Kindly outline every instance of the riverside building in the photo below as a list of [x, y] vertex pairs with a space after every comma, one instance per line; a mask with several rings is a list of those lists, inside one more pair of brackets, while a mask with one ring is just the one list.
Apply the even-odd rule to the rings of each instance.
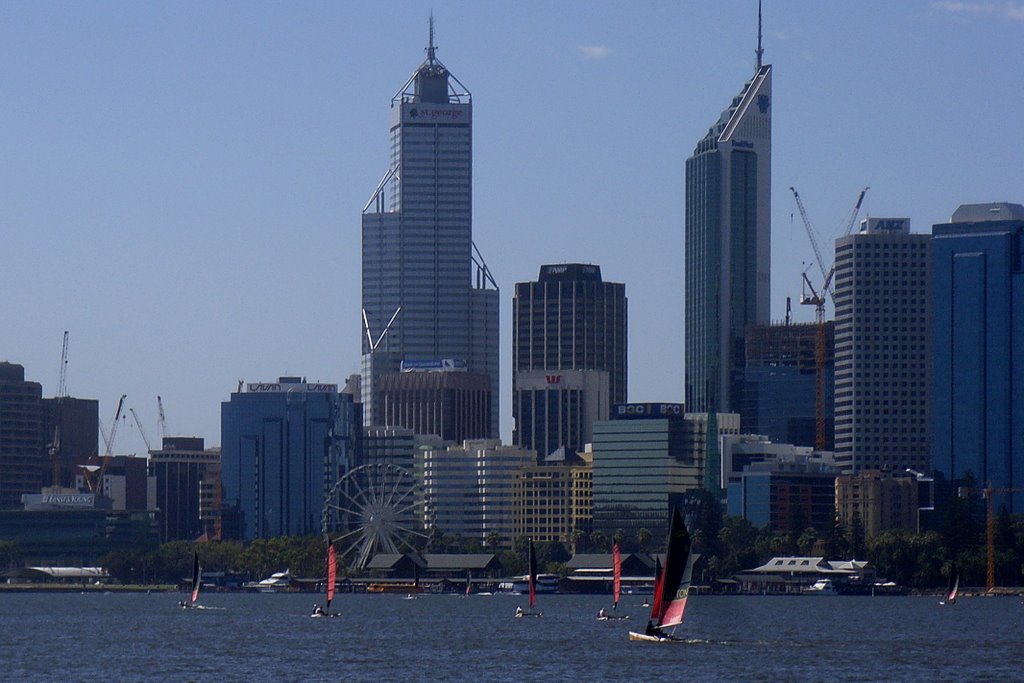
[[319, 534], [324, 500], [337, 479], [351, 467], [353, 444], [356, 438], [352, 397], [338, 392], [337, 384], [308, 383], [301, 377], [282, 377], [276, 382], [247, 383], [245, 391], [232, 392], [230, 400], [222, 403], [222, 478], [224, 494], [223, 529], [225, 537], [249, 541], [256, 538]]
[[377, 396], [383, 374], [398, 373], [403, 362], [455, 359], [465, 363], [468, 371], [488, 377], [492, 403], [488, 436], [498, 436], [498, 287], [472, 239], [472, 95], [437, 58], [431, 19], [427, 57], [391, 100], [390, 165], [362, 211], [362, 305], [363, 327], [361, 388], [364, 426], [384, 425]]
[[718, 490], [718, 469], [707, 465], [717, 457], [717, 451], [708, 452], [708, 431], [738, 432], [740, 416], [733, 414], [706, 415], [685, 413], [681, 403], [630, 403], [612, 406], [612, 419], [595, 423], [592, 450], [592, 527], [610, 537], [620, 528], [633, 539], [640, 529], [646, 529], [656, 540], [665, 536], [671, 508], [688, 505], [687, 493], [706, 488], [709, 478], [716, 477], [712, 484]]

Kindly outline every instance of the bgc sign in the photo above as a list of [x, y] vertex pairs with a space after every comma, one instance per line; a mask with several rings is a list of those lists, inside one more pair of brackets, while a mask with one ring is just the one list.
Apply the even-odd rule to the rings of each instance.
[[680, 403], [627, 403], [623, 404], [614, 404], [612, 411], [613, 419], [663, 419], [669, 417], [682, 417], [684, 413], [684, 405]]

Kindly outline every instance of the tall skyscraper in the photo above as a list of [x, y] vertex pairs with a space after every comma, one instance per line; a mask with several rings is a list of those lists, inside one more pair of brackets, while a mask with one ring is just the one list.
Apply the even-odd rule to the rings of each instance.
[[427, 57], [391, 100], [390, 165], [362, 212], [363, 416], [365, 426], [383, 425], [374, 400], [382, 374], [398, 372], [402, 361], [465, 360], [469, 372], [485, 374], [490, 378], [492, 395], [491, 433], [498, 435], [498, 293], [496, 285], [472, 238], [472, 98], [468, 91], [436, 57], [431, 19]]
[[570, 454], [581, 450], [591, 434], [592, 421], [608, 419], [609, 403], [624, 403], [627, 395], [627, 302], [624, 283], [603, 282], [599, 265], [575, 264], [542, 265], [537, 282], [517, 282], [513, 302], [513, 417], [515, 425], [513, 439], [517, 445], [536, 450], [542, 458], [561, 447]]
[[770, 287], [771, 142], [772, 66], [762, 64], [759, 9], [756, 72], [697, 145], [692, 156], [685, 161], [685, 288], [684, 332], [685, 404], [688, 412], [737, 411], [745, 348], [745, 327], [751, 323], [768, 323]]
[[860, 232], [836, 240], [835, 277], [835, 460], [847, 475], [869, 469], [930, 471], [928, 366], [929, 354], [929, 234], [911, 234], [908, 218], [871, 218], [861, 221]]
[[[1024, 488], [1024, 366], [1018, 349], [1024, 348], [1024, 205], [997, 203], [959, 206], [948, 223], [933, 226], [933, 383], [934, 467], [949, 480], [960, 480], [970, 472], [979, 486]], [[996, 496], [995, 505], [1007, 504], [1010, 513], [1024, 512], [1024, 493], [1014, 493], [1012, 498]]]

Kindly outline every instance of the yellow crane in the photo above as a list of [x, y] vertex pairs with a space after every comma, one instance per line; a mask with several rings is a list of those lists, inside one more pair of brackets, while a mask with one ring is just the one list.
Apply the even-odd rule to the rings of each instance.
[[[826, 355], [825, 310], [826, 297], [832, 297], [831, 284], [835, 271], [835, 261], [827, 270], [818, 244], [816, 235], [799, 194], [794, 187], [790, 187], [806, 230], [823, 278], [823, 283], [820, 290], [816, 290], [807, 275], [806, 268], [802, 275], [804, 288], [800, 301], [802, 305], [815, 305], [815, 321], [817, 326], [815, 342], [815, 418], [816, 422], [815, 437], [815, 450], [824, 451], [827, 446], [825, 410], [825, 367]], [[848, 218], [843, 233], [844, 237], [850, 233], [858, 215], [865, 195], [870, 187], [865, 187], [860, 193], [855, 205]]]

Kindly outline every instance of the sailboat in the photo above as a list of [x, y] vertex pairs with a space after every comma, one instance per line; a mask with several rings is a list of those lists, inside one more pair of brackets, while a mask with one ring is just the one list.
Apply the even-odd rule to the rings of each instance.
[[529, 602], [530, 611], [525, 611], [520, 607], [516, 607], [515, 618], [530, 617], [543, 617], [543, 612], [533, 611], [536, 603], [536, 582], [537, 576], [536, 559], [533, 541], [529, 538], [528, 553], [528, 580]]
[[618, 542], [613, 542], [613, 614], [607, 614], [603, 608], [598, 612], [598, 620], [622, 620], [629, 619], [629, 615], [619, 615], [614, 613], [616, 611], [620, 596], [621, 580], [621, 555]]
[[953, 562], [950, 567], [949, 582], [945, 599], [940, 601], [940, 605], [955, 604], [958, 592], [959, 578], [959, 573], [955, 562]]
[[326, 605], [322, 610], [317, 604], [311, 616], [314, 618], [327, 617], [336, 617], [341, 615], [337, 612], [330, 612], [330, 606], [335, 593], [336, 575], [336, 555], [332, 540], [329, 539], [326, 558], [327, 572], [325, 591], [326, 595]]
[[664, 570], [655, 576], [655, 594], [653, 602], [651, 618], [644, 633], [629, 632], [629, 640], [659, 642], [679, 641], [665, 629], [673, 629], [682, 622], [690, 587], [694, 557], [691, 552], [691, 541], [684, 522], [678, 510], [673, 507], [669, 530]]
[[463, 597], [467, 597], [472, 594], [472, 576], [471, 571], [467, 570], [467, 574], [465, 590]]
[[414, 563], [413, 565], [414, 577], [411, 591], [406, 595], [405, 599], [410, 600], [417, 599], [419, 598], [419, 594], [423, 592], [422, 588], [420, 587], [419, 574], [419, 569], [418, 565]]
[[197, 603], [201, 587], [202, 579], [202, 571], [198, 555], [198, 551], [194, 551], [194, 555], [192, 576], [190, 597], [188, 601], [182, 600], [179, 604], [184, 609], [196, 609], [200, 607]]

